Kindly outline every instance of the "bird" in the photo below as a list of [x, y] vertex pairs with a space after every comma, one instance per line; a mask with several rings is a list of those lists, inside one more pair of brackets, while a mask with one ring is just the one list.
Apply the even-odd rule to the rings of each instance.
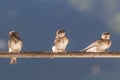
[[82, 50], [84, 52], [104, 52], [111, 47], [112, 41], [111, 43], [110, 34], [109, 32], [104, 32], [103, 34], [102, 32], [101, 38], [97, 40], [91, 44], [87, 47]]
[[[10, 31], [9, 34], [8, 47], [9, 51], [7, 51], [11, 53], [12, 52], [16, 53], [20, 53], [23, 46], [23, 42], [19, 36], [19, 33], [15, 31]], [[10, 64], [16, 64], [17, 62], [17, 61], [16, 57], [11, 57]]]
[[65, 30], [61, 29], [60, 29], [56, 31], [56, 36], [52, 47], [52, 51], [55, 52], [65, 52], [65, 50], [69, 42], [69, 40], [66, 35]]

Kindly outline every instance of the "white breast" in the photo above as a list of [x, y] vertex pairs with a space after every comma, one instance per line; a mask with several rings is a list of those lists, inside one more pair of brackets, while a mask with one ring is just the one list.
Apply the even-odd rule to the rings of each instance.
[[61, 52], [65, 51], [65, 49], [68, 43], [68, 39], [61, 39], [60, 42], [56, 43], [57, 44], [53, 46], [52, 49], [53, 52]]
[[11, 42], [11, 44], [9, 48], [9, 52], [20, 52], [22, 48], [22, 44], [20, 40], [19, 42], [15, 43], [16, 42]]

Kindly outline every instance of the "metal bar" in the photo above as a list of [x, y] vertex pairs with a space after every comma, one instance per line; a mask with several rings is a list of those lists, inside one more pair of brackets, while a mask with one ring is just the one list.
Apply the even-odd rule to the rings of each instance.
[[0, 52], [0, 58], [8, 58], [12, 57], [23, 58], [120, 58], [120, 52], [61, 52], [57, 53], [49, 52], [28, 52], [14, 53], [4, 52]]

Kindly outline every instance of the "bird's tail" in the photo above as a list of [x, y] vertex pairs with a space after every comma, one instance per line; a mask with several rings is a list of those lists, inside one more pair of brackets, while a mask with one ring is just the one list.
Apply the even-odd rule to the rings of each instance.
[[16, 57], [11, 57], [10, 64], [16, 64], [17, 62], [17, 61]]
[[82, 49], [82, 50], [79, 51], [81, 52], [86, 52], [86, 49]]

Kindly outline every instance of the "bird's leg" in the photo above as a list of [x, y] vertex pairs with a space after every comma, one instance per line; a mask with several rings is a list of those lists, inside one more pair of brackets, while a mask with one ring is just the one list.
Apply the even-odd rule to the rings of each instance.
[[64, 50], [63, 52], [62, 50], [62, 54], [65, 55], [68, 53]]
[[53, 52], [51, 52], [50, 59], [53, 59]]

